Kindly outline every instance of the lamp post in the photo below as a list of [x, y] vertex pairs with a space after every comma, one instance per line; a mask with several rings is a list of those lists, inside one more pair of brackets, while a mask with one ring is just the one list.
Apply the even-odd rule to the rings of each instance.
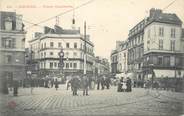
[[86, 62], [87, 58], [86, 49], [86, 40], [87, 42], [86, 37], [86, 20], [84, 23], [84, 74], [86, 74]]
[[64, 54], [62, 46], [59, 53], [58, 52], [59, 58], [59, 70], [60, 68], [59, 73], [63, 75], [63, 68], [64, 64], [63, 60]]

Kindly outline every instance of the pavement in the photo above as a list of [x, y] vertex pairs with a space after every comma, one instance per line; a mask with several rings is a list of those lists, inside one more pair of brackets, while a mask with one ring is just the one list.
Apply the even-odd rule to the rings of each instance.
[[111, 87], [108, 91], [107, 89], [103, 90], [89, 90], [89, 96], [82, 96], [82, 91], [78, 91], [79, 96], [72, 96], [71, 90], [66, 90], [65, 85], [60, 85], [59, 90], [56, 91], [55, 88], [34, 88], [32, 95], [30, 88], [19, 88], [19, 95], [16, 97], [14, 97], [11, 91], [9, 95], [4, 95], [0, 94], [0, 116], [72, 116], [83, 116], [102, 115], [106, 116], [113, 115], [121, 115], [125, 116], [130, 115], [135, 116], [139, 115], [152, 116], [154, 115], [159, 116], [182, 116], [184, 113], [184, 93], [180, 93], [169, 91], [157, 90], [138, 88], [133, 88], [133, 92], [117, 92], [117, 87]]

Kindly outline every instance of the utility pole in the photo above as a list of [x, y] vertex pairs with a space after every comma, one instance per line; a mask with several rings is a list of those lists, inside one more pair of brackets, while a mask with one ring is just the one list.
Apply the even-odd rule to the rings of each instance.
[[84, 23], [84, 74], [86, 74], [86, 62], [87, 58], [86, 49], [86, 20]]

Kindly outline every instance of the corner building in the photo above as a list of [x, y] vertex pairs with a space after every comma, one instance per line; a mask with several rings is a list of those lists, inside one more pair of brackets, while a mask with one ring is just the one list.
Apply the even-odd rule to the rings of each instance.
[[59, 66], [59, 57], [58, 53], [60, 52], [62, 46], [64, 53], [64, 66], [63, 71], [65, 75], [66, 76], [83, 74], [84, 70], [84, 64], [85, 44], [86, 46], [87, 61], [86, 66], [87, 74], [93, 74], [93, 69], [94, 53], [93, 51], [94, 45], [89, 39], [89, 35], [86, 36], [86, 39], [84, 39], [84, 35], [80, 34], [80, 30], [72, 29], [63, 29], [59, 26], [55, 26], [55, 29], [50, 29], [52, 28], [45, 27], [44, 33], [35, 33], [35, 38], [29, 42], [30, 44], [30, 49], [33, 51], [32, 58], [33, 61], [38, 63], [38, 76], [40, 77], [51, 76], [51, 77], [56, 75], [59, 74], [60, 69]]

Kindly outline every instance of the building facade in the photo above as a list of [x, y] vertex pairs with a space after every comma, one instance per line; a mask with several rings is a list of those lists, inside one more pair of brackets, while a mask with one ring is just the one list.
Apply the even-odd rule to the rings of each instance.
[[18, 80], [22, 80], [24, 77], [25, 79], [25, 36], [26, 32], [23, 29], [24, 26], [22, 20], [22, 15], [16, 14], [16, 12], [5, 12], [1, 11], [0, 14], [0, 37], [0, 78], [3, 79], [8, 79], [9, 81]]
[[110, 66], [108, 60], [109, 59], [98, 57], [100, 56], [96, 56], [94, 62], [94, 71], [95, 77], [101, 76], [102, 75], [106, 75], [110, 74]]
[[[58, 54], [62, 48], [64, 52], [64, 63], [63, 72], [66, 76], [68, 75], [79, 74], [83, 74], [84, 70], [84, 56], [85, 52], [87, 55], [86, 66], [87, 74], [92, 74], [93, 72], [93, 67], [94, 53], [93, 51], [94, 45], [89, 39], [89, 35], [86, 36], [86, 39], [84, 39], [84, 35], [80, 34], [80, 30], [70, 29], [63, 29], [59, 26], [55, 26], [55, 28], [53, 29], [46, 27], [44, 31], [46, 32], [42, 33], [37, 33], [35, 34], [35, 38], [29, 42], [31, 51], [33, 51], [32, 56], [32, 62], [37, 62], [38, 64], [39, 76], [44, 76], [44, 78], [47, 74], [49, 76], [53, 76], [58, 74], [60, 70], [59, 65], [59, 56]], [[86, 45], [86, 50], [85, 48]]]
[[136, 86], [141, 86], [141, 82], [142, 84], [144, 80], [143, 70], [142, 68], [143, 64], [143, 60], [144, 46], [144, 29], [147, 22], [147, 21], [148, 20], [144, 19], [141, 21], [129, 31], [128, 44], [128, 75], [133, 79], [135, 87]]
[[151, 9], [149, 19], [148, 17], [149, 22], [146, 26], [144, 30], [144, 66], [143, 64], [145, 76], [147, 79], [152, 78], [152, 73], [154, 73], [154, 77], [157, 78], [169, 77], [170, 78], [176, 78], [183, 77], [184, 75], [184, 56], [183, 58], [184, 53], [183, 49], [184, 47], [182, 31], [182, 21], [178, 18], [176, 14], [163, 13], [161, 10], [157, 9]]
[[125, 77], [127, 77], [128, 65], [128, 41], [117, 41], [116, 44], [116, 49], [111, 52], [111, 72], [113, 75], [114, 76], [118, 78]]

